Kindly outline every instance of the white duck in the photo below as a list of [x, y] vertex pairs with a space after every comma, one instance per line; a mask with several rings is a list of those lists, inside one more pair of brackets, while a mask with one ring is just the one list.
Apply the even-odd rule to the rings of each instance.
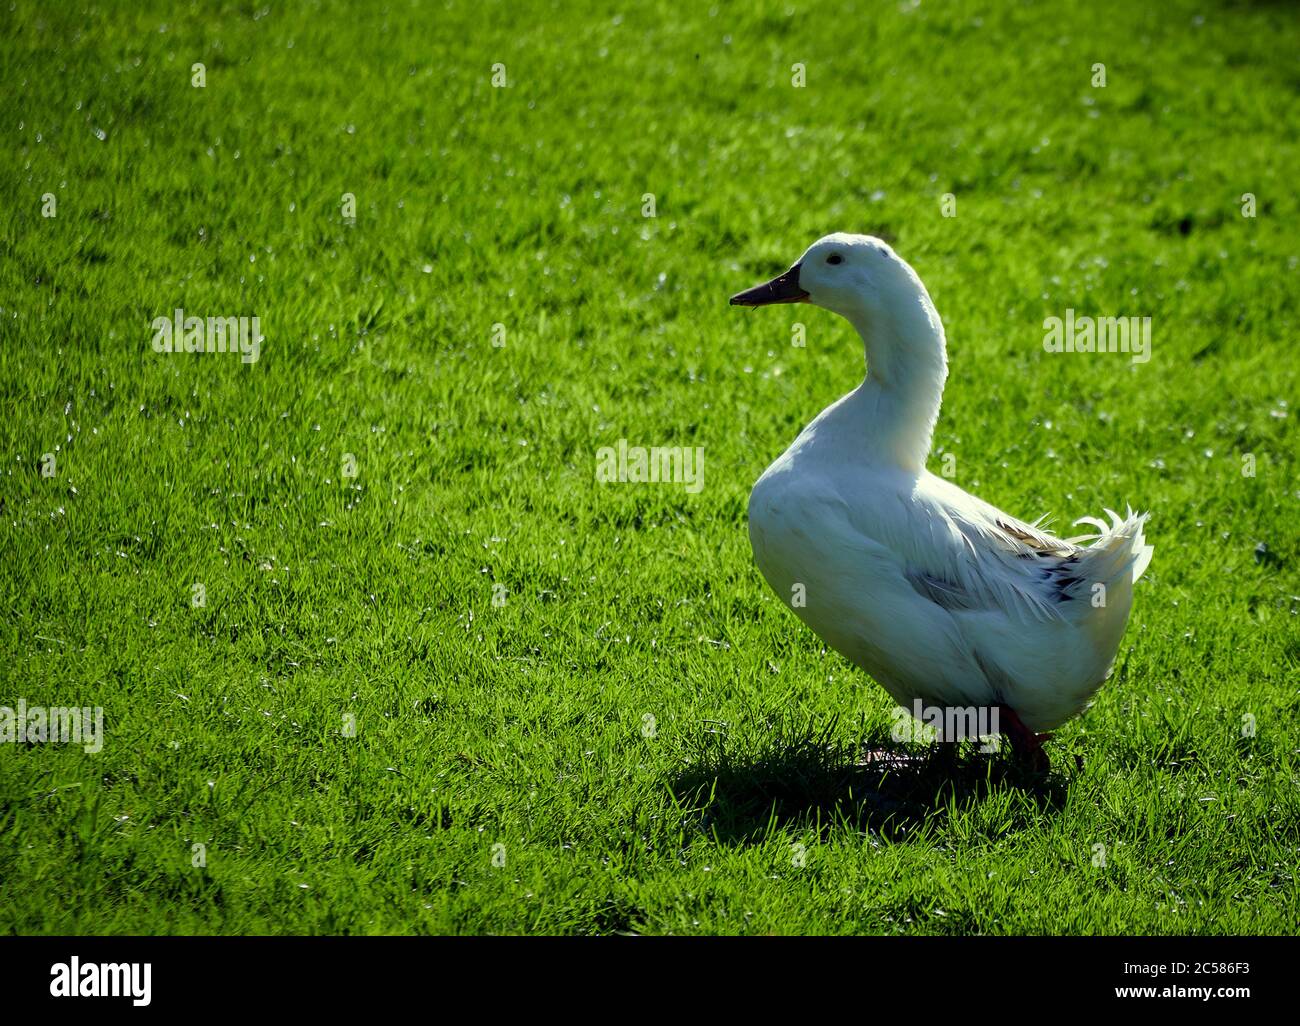
[[1041, 735], [1082, 711], [1111, 670], [1130, 609], [1133, 585], [1152, 559], [1143, 535], [1144, 515], [1080, 520], [1097, 528], [1097, 536], [1065, 540], [1004, 513], [925, 469], [947, 374], [945, 335], [939, 316], [918, 274], [885, 243], [870, 236], [833, 234], [816, 241], [784, 275], [732, 297], [733, 306], [809, 302], [848, 318], [864, 340], [869, 372], [862, 384], [819, 414], [758, 480], [749, 499], [749, 531], [756, 562], [769, 584], [822, 639], [874, 677], [900, 706], [912, 711], [917, 700], [930, 708], [977, 707], [998, 710], [998, 729], [1040, 769], [1048, 766]]

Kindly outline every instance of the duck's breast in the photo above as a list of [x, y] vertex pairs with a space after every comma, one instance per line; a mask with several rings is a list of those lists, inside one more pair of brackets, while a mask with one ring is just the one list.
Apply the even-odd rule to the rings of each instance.
[[[852, 518], [843, 488], [847, 469], [842, 463], [832, 471], [793, 447], [764, 472], [752, 491], [749, 506], [749, 532], [757, 566], [778, 597], [826, 643], [873, 676], [900, 704], [909, 705], [913, 699], [964, 704], [979, 696], [983, 680], [951, 617], [942, 609], [921, 599], [907, 580], [895, 554], [853, 523], [861, 520], [861, 508]], [[896, 483], [884, 476], [878, 483], [881, 502], [898, 501], [888, 495]]]

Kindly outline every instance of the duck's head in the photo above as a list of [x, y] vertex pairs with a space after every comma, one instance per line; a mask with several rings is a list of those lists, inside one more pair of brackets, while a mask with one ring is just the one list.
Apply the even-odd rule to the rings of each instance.
[[883, 241], [872, 236], [836, 233], [824, 237], [813, 243], [789, 270], [769, 281], [732, 296], [731, 305], [755, 307], [783, 303], [808, 302], [840, 314], [854, 321], [875, 319], [873, 315], [884, 312], [889, 305], [916, 294], [920, 283], [913, 270]]
[[772, 280], [732, 296], [730, 304], [751, 307], [785, 303], [808, 302], [842, 315], [852, 323], [864, 342], [868, 376], [859, 394], [877, 398], [870, 421], [875, 450], [915, 473], [925, 466], [947, 372], [946, 347], [941, 320], [923, 284], [912, 268], [883, 241], [872, 236], [837, 233], [818, 239], [789, 270]]

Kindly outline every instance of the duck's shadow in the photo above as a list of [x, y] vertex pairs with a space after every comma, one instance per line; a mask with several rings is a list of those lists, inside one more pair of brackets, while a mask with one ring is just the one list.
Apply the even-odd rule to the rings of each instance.
[[675, 778], [670, 786], [679, 804], [695, 814], [697, 825], [723, 843], [744, 844], [760, 842], [776, 828], [805, 829], [821, 835], [834, 828], [873, 833], [893, 841], [908, 840], [941, 825], [947, 818], [968, 812], [995, 792], [1012, 792], [1022, 799], [1011, 804], [1003, 828], [1010, 830], [1042, 813], [1062, 808], [1068, 784], [1057, 772], [1043, 777], [1019, 765], [1006, 753], [985, 753], [974, 746], [931, 745], [928, 749], [869, 739], [848, 744], [831, 740], [826, 733], [779, 741], [754, 756], [731, 756], [719, 745]]

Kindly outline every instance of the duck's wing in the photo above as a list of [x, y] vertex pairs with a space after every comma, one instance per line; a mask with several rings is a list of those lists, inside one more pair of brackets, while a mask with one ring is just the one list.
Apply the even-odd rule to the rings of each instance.
[[864, 512], [872, 523], [862, 529], [893, 552], [909, 585], [922, 597], [948, 611], [999, 611], [1019, 621], [1048, 621], [1070, 619], [1066, 604], [1076, 600], [1084, 580], [1081, 563], [1088, 551], [1043, 529], [1042, 520], [1032, 524], [1010, 516], [938, 477], [926, 474], [909, 494], [899, 496], [897, 503], [874, 503]]
[[1108, 509], [1110, 524], [1095, 518], [1080, 519], [1098, 530], [1094, 535], [1063, 540], [1045, 529], [1042, 518], [1031, 524], [1011, 516], [942, 479], [926, 473], [892, 511], [881, 517], [879, 507], [871, 513], [878, 529], [871, 533], [893, 551], [909, 584], [920, 595], [947, 610], [998, 611], [1019, 622], [1069, 621], [1077, 623], [1098, 612], [1091, 603], [1098, 586], [1127, 588], [1140, 577], [1151, 560], [1153, 551], [1144, 538], [1146, 515], [1129, 512], [1123, 517]]

